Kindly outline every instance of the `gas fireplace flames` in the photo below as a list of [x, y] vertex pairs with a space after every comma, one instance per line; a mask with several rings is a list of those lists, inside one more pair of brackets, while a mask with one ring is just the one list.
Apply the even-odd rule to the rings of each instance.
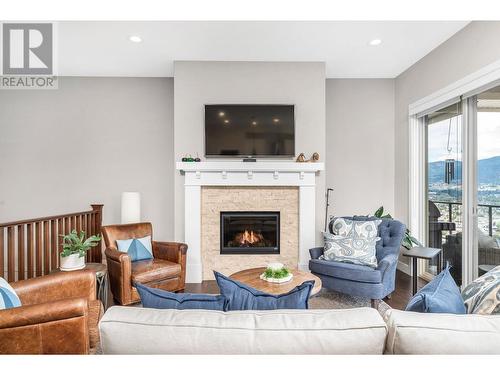
[[263, 246], [266, 242], [263, 235], [261, 233], [255, 232], [252, 230], [247, 230], [246, 230], [235, 235], [233, 243], [240, 247], [248, 247]]

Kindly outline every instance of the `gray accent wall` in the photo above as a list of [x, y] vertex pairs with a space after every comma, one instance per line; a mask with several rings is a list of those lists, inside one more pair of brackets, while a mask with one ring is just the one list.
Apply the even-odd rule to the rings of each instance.
[[66, 213], [90, 209], [90, 203], [104, 203], [104, 223], [120, 223], [121, 191], [140, 191], [142, 196], [142, 219], [154, 222], [155, 237], [167, 240], [173, 238], [173, 154], [173, 78], [78, 78], [60, 77], [58, 90], [0, 90], [0, 222]]
[[[325, 64], [318, 62], [217, 62], [179, 61], [174, 64], [175, 95], [175, 111], [174, 150], [175, 160], [180, 160], [185, 154], [198, 155], [203, 158], [204, 152], [204, 104], [295, 104], [296, 153], [304, 152], [308, 158], [315, 152], [319, 153], [322, 161], [325, 161]], [[178, 171], [175, 175], [175, 239], [182, 240], [184, 236], [184, 193], [183, 178]], [[322, 243], [323, 211], [324, 204], [325, 172], [321, 172], [317, 178], [316, 235], [318, 244]]]
[[326, 134], [327, 139], [326, 176], [326, 186], [334, 188], [331, 198], [330, 214], [338, 216], [363, 215], [373, 213], [379, 207], [383, 205], [388, 212], [394, 213], [394, 79], [326, 79], [326, 119], [327, 123]]

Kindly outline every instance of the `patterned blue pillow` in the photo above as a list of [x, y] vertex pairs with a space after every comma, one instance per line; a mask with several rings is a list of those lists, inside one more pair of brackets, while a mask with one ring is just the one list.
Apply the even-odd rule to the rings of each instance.
[[460, 291], [451, 275], [449, 271], [449, 264], [447, 264], [446, 268], [430, 282], [416, 293], [409, 302], [406, 308], [406, 311], [422, 312], [429, 313], [439, 313], [466, 314], [466, 309]]
[[152, 243], [151, 236], [147, 236], [142, 238], [136, 238], [124, 240], [116, 240], [117, 244], [118, 250], [122, 252], [127, 252], [132, 262], [142, 260], [153, 259], [152, 248]]
[[308, 300], [312, 289], [314, 285], [314, 281], [307, 281], [296, 287], [287, 293], [279, 295], [272, 295], [257, 290], [214, 271], [215, 277], [221, 293], [228, 300], [227, 311], [238, 310], [263, 310], [286, 309], [308, 309]]
[[0, 277], [0, 309], [7, 309], [21, 306], [21, 302], [14, 289], [10, 286], [6, 280]]
[[189, 309], [195, 309], [214, 310], [225, 311], [227, 301], [225, 297], [221, 295], [195, 294], [183, 293], [173, 293], [156, 288], [152, 288], [136, 282], [135, 286], [140, 296], [143, 307], [161, 309], [176, 309], [180, 310]]

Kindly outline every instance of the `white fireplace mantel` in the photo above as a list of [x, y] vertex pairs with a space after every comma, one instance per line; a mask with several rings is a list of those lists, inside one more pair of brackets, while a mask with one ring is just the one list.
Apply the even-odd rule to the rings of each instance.
[[299, 186], [299, 261], [298, 268], [303, 269], [308, 269], [309, 249], [315, 246], [315, 194], [316, 174], [324, 169], [324, 163], [300, 163], [289, 161], [265, 161], [251, 162], [229, 161], [210, 161], [206, 162], [177, 162], [176, 167], [185, 177], [185, 227], [184, 240], [189, 246], [187, 261], [187, 267], [186, 282], [197, 283], [202, 282], [201, 239], [201, 186]]

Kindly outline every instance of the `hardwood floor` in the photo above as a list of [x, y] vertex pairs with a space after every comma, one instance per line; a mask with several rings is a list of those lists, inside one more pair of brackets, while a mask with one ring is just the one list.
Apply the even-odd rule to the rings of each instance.
[[[404, 273], [397, 270], [396, 279], [396, 289], [392, 294], [391, 299], [385, 299], [384, 301], [392, 307], [396, 309], [404, 309], [406, 306], [411, 296], [412, 286], [411, 277]], [[196, 283], [186, 284], [185, 291], [187, 293], [203, 293], [216, 294], [220, 292], [215, 281], [211, 280], [209, 281], [204, 281], [201, 283]], [[426, 284], [425, 280], [419, 279], [418, 284], [418, 288], [420, 288]]]

